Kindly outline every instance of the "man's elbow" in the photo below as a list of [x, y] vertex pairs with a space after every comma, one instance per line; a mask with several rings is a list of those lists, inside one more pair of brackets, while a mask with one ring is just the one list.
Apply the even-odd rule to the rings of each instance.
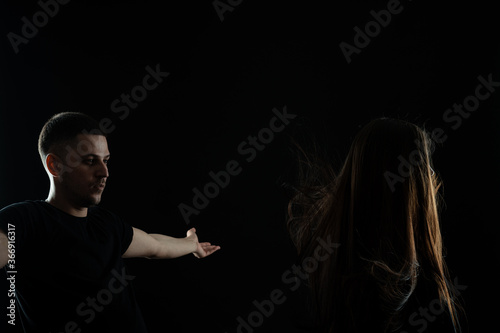
[[7, 264], [9, 259], [8, 256], [8, 240], [6, 235], [1, 231], [0, 232], [0, 268], [2, 268]]
[[156, 248], [152, 250], [151, 251], [151, 252], [144, 256], [144, 258], [149, 259], [169, 259], [170, 257], [170, 255], [164, 250], [166, 249]]
[[165, 245], [163, 241], [165, 241], [162, 239], [166, 236], [155, 234], [149, 234], [147, 235], [151, 237], [148, 248], [149, 251], [146, 257], [148, 259], [167, 259], [171, 258], [171, 254], [170, 254], [168, 249]]

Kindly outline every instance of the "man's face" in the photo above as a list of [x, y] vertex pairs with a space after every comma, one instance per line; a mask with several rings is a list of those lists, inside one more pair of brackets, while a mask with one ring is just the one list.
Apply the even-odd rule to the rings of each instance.
[[60, 184], [65, 196], [76, 206], [81, 207], [89, 207], [98, 204], [101, 200], [101, 196], [105, 187], [106, 181], [109, 176], [107, 165], [110, 155], [106, 138], [100, 135], [92, 135], [78, 134], [76, 142], [64, 148], [67, 154], [63, 160], [64, 167], [64, 171], [60, 180]]

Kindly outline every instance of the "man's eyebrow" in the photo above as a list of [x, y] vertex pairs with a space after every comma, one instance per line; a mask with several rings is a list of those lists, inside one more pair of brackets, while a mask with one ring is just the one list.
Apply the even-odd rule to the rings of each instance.
[[[87, 155], [83, 155], [80, 157], [85, 158], [91, 157], [98, 158], [102, 156], [95, 154], [85, 154]], [[102, 157], [105, 158], [110, 158], [110, 154], [109, 154], [105, 156]]]

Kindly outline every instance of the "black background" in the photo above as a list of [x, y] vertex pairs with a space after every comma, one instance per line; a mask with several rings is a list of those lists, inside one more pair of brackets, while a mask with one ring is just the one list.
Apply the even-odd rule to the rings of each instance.
[[[127, 259], [128, 268], [136, 277], [134, 286], [150, 332], [236, 332], [238, 315], [246, 319], [255, 308], [252, 302], [266, 300], [274, 288], [284, 291], [287, 299], [254, 332], [303, 332], [298, 326], [303, 309], [299, 292], [292, 292], [281, 276], [295, 261], [295, 253], [285, 230], [286, 196], [280, 184], [286, 180], [294, 161], [288, 150], [290, 139], [298, 133], [310, 133], [337, 159], [343, 158], [359, 126], [378, 116], [392, 116], [423, 124], [429, 129], [442, 128], [449, 137], [434, 153], [435, 166], [443, 180], [446, 205], [442, 214], [443, 231], [451, 275], [468, 288], [462, 292], [472, 332], [483, 332], [496, 325], [493, 305], [498, 294], [497, 277], [499, 263], [497, 210], [499, 178], [498, 91], [493, 94], [455, 130], [442, 118], [446, 110], [475, 92], [479, 74], [500, 82], [498, 23], [492, 8], [473, 2], [449, 2], [401, 1], [402, 10], [348, 63], [339, 46], [342, 41], [352, 45], [356, 26], [362, 29], [373, 19], [369, 11], [386, 9], [388, 1], [339, 1], [334, 4], [284, 1], [233, 1], [233, 10], [224, 12], [222, 21], [211, 1], [115, 1], [95, 2], [74, 0], [59, 7], [59, 12], [15, 53], [7, 35], [10, 31], [20, 35], [23, 15], [30, 20], [41, 7], [34, 1], [2, 1], [0, 10], [0, 207], [27, 199], [46, 199], [49, 182], [38, 157], [36, 143], [40, 129], [50, 116], [61, 111], [82, 111], [98, 119], [109, 118], [116, 127], [108, 139], [111, 153], [110, 178], [101, 205], [120, 215], [131, 224], [146, 231], [180, 237], [192, 226], [197, 228], [200, 240], [222, 245], [221, 251], [202, 261], [190, 256], [166, 261]], [[239, 161], [243, 170], [187, 226], [178, 210], [179, 203], [191, 204], [194, 188], [201, 188], [210, 181], [209, 172], [222, 170], [230, 159]], [[237, 150], [239, 144], [269, 125], [273, 108], [284, 109], [297, 117], [249, 163]], [[156, 67], [171, 74], [123, 119], [111, 110], [111, 102], [141, 83], [147, 66]], [[47, 259], [47, 269], [58, 263], [57, 254]], [[6, 286], [2, 285], [1, 296], [6, 298]]]

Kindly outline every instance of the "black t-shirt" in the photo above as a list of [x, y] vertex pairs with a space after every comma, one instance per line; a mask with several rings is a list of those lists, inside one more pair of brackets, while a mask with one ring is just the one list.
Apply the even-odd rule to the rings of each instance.
[[[26, 201], [11, 205], [0, 210], [0, 228], [7, 234], [8, 229], [15, 232], [15, 262], [16, 318], [21, 318], [25, 332], [122, 332], [147, 332], [146, 328], [131, 285], [134, 278], [125, 271], [122, 255], [131, 243], [133, 235], [132, 227], [107, 210], [97, 207], [89, 208], [87, 217], [80, 218], [68, 214], [43, 201]], [[11, 271], [8, 264], [5, 271]]]

